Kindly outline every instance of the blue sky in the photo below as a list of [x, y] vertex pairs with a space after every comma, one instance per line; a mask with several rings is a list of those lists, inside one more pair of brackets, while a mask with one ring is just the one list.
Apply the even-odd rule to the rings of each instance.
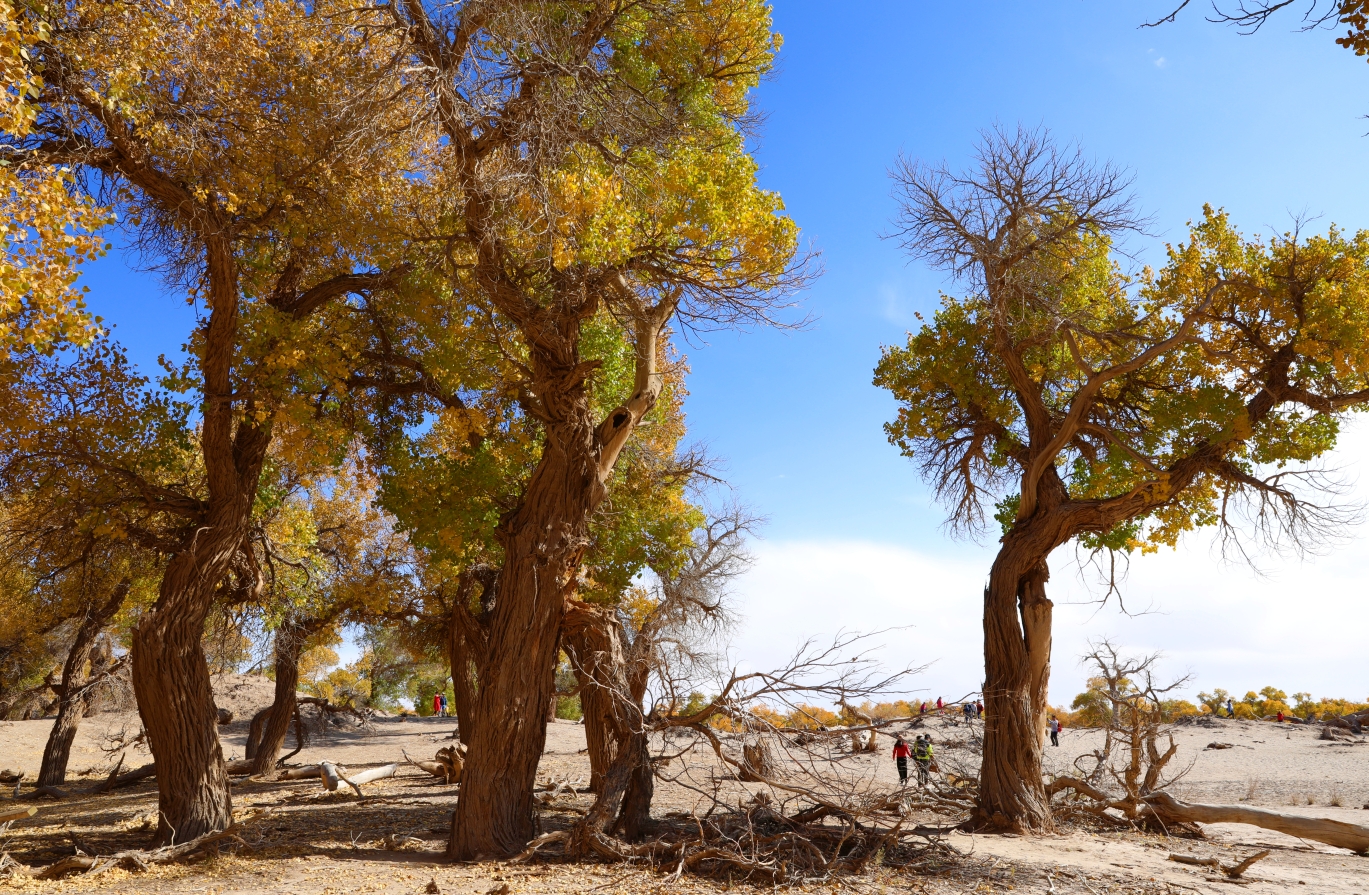
[[[687, 410], [693, 434], [722, 459], [740, 498], [769, 518], [755, 570], [736, 589], [745, 622], [733, 643], [738, 656], [763, 666], [803, 636], [877, 625], [917, 625], [890, 637], [890, 661], [935, 662], [920, 681], [930, 692], [957, 695], [978, 685], [979, 589], [992, 556], [989, 546], [950, 540], [913, 466], [886, 443], [881, 428], [894, 405], [869, 383], [881, 345], [898, 342], [948, 285], [939, 274], [907, 263], [894, 243], [880, 239], [894, 212], [886, 173], [898, 154], [961, 164], [985, 126], [1039, 125], [1135, 172], [1139, 204], [1154, 217], [1156, 238], [1134, 240], [1131, 249], [1152, 260], [1207, 203], [1226, 207], [1246, 232], [1284, 230], [1297, 212], [1354, 229], [1369, 226], [1369, 185], [1361, 173], [1369, 148], [1369, 64], [1334, 44], [1329, 32], [1299, 33], [1297, 15], [1285, 15], [1251, 37], [1205, 21], [1197, 3], [1174, 25], [1139, 30], [1139, 23], [1169, 11], [1164, 0], [961, 3], [894, 2], [826, 3], [780, 0], [774, 18], [785, 40], [777, 74], [758, 91], [766, 122], [756, 146], [764, 185], [781, 193], [811, 246], [821, 252], [825, 274], [802, 299], [816, 320], [805, 332], [716, 334], [687, 350], [693, 369]], [[1083, 681], [1074, 660], [1087, 636], [1105, 632], [1138, 649], [1166, 648], [1177, 671], [1194, 670], [1198, 687], [1256, 688], [1268, 683], [1364, 698], [1369, 680], [1346, 633], [1342, 651], [1334, 622], [1360, 610], [1350, 600], [1369, 565], [1361, 532], [1326, 559], [1309, 565], [1270, 557], [1261, 576], [1217, 565], [1201, 537], [1175, 554], [1138, 561], [1126, 586], [1133, 603], [1164, 613], [1132, 619], [1107, 608], [1061, 606], [1057, 619], [1055, 699], [1067, 699]], [[92, 308], [113, 323], [135, 359], [146, 364], [185, 341], [193, 316], [146, 275], [133, 274], [116, 254], [87, 274]], [[1060, 556], [1053, 563], [1058, 601], [1084, 601], [1089, 593]], [[1339, 459], [1354, 469], [1368, 440], [1355, 437]], [[1330, 631], [1331, 641], [1303, 648], [1289, 641]], [[1296, 582], [1299, 598], [1291, 614], [1288, 595]]]

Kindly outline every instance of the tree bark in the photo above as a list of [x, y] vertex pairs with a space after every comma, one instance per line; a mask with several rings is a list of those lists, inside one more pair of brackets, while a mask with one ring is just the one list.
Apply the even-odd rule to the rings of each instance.
[[[455, 603], [450, 612], [448, 642], [450, 673], [453, 684], [453, 701], [458, 723], [458, 740], [468, 748], [476, 727], [476, 697], [487, 654], [488, 626], [497, 598], [499, 570], [484, 564], [478, 564], [462, 574]], [[477, 585], [481, 588], [479, 596], [480, 611], [478, 615], [471, 609], [472, 591]]]
[[253, 755], [252, 775], [274, 777], [277, 761], [296, 710], [296, 696], [299, 678], [299, 660], [307, 634], [299, 625], [287, 622], [278, 629], [274, 641], [274, 664], [275, 682], [273, 703], [265, 721], [260, 740]]
[[[588, 519], [605, 495], [617, 458], [660, 394], [665, 378], [656, 365], [660, 333], [674, 312], [673, 297], [641, 311], [633, 322], [635, 363], [633, 393], [596, 427], [585, 382], [594, 367], [580, 361], [580, 323], [592, 314], [595, 306], [581, 295], [560, 295], [552, 308], [532, 307], [497, 272], [489, 257], [479, 262], [505, 313], [515, 319], [528, 341], [531, 377], [523, 401], [542, 421], [545, 435], [542, 454], [517, 507], [503, 518], [496, 532], [505, 551], [497, 601], [493, 609], [474, 714], [476, 729], [472, 737], [448, 853], [457, 859], [518, 854], [534, 834], [533, 792], [552, 699], [562, 610], [588, 542]], [[624, 279], [617, 288], [629, 290]]]
[[638, 683], [641, 674], [632, 674], [630, 652], [622, 626], [610, 610], [570, 600], [563, 621], [562, 642], [578, 678], [591, 767], [591, 790], [603, 795], [610, 769], [622, 765], [622, 792], [611, 797], [615, 809], [622, 808], [613, 826], [628, 840], [640, 838], [649, 823], [654, 781]]
[[132, 639], [133, 684], [142, 721], [159, 772], [159, 843], [183, 842], [227, 828], [231, 821], [231, 805], [210, 680], [202, 643], [203, 627], [219, 586], [229, 572], [249, 530], [261, 472], [272, 435], [270, 421], [253, 420], [258, 408], [250, 398], [244, 401], [242, 420], [235, 414], [233, 368], [240, 299], [233, 248], [226, 230], [204, 236], [210, 314], [200, 359], [204, 399], [200, 438], [208, 495], [203, 514], [166, 566], [157, 601], [135, 626]]
[[985, 640], [985, 731], [979, 802], [974, 816], [977, 824], [1016, 831], [1049, 830], [1053, 826], [1048, 797], [1042, 781], [1042, 751], [1049, 672], [1052, 603], [1044, 595], [1049, 573], [1043, 556], [1036, 557], [1017, 548], [1010, 534], [995, 562], [985, 594], [984, 624]]
[[89, 702], [90, 690], [85, 669], [88, 662], [94, 665], [97, 661], [96, 638], [121, 606], [131, 586], [131, 579], [125, 578], [114, 587], [109, 598], [97, 607], [91, 607], [79, 628], [63, 668], [63, 681], [60, 693], [58, 714], [46, 744], [36, 786], [58, 786], [64, 783], [71, 747]]
[[535, 833], [533, 816], [536, 769], [544, 747], [549, 704], [555, 692], [554, 676], [564, 595], [586, 540], [596, 475], [590, 460], [592, 429], [586, 424], [579, 433], [579, 445], [566, 445], [566, 432], [549, 431], [543, 455], [518, 508], [503, 524], [506, 560], [500, 577], [500, 593], [491, 621], [486, 662], [475, 703], [474, 731], [467, 743], [469, 750], [448, 854], [460, 860], [517, 854]]
[[247, 736], [244, 747], [244, 758], [248, 760], [254, 759], [260, 747], [263, 728], [274, 707], [274, 701], [272, 706], [268, 706], [254, 714], [250, 722]]
[[603, 609], [572, 600], [568, 605], [563, 623], [562, 643], [578, 681], [590, 769], [589, 789], [596, 794], [603, 792], [605, 778], [627, 737], [621, 710], [615, 704], [627, 695], [621, 672], [627, 656], [620, 627]]

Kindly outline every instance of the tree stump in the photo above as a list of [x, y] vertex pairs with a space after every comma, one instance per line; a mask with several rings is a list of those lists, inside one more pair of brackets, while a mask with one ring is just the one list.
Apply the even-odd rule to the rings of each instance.
[[763, 782], [775, 776], [775, 762], [772, 751], [767, 743], [761, 739], [753, 743], [743, 744], [743, 758], [742, 767], [738, 775], [741, 780], [753, 782]]

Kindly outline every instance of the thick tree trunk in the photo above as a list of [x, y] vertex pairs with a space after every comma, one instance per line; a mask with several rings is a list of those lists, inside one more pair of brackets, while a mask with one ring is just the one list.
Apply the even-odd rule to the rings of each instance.
[[271, 714], [273, 706], [268, 706], [254, 714], [250, 722], [247, 736], [244, 747], [244, 759], [249, 760], [254, 759], [260, 747], [262, 734], [267, 719]]
[[172, 558], [165, 573], [159, 600], [133, 630], [133, 682], [141, 718], [158, 771], [159, 801], [159, 844], [173, 844], [223, 830], [232, 822], [226, 770], [216, 728], [217, 714], [201, 638], [215, 590], [241, 540], [241, 531], [212, 538], [210, 531], [202, 534], [196, 552], [188, 550]]
[[587, 673], [577, 667], [577, 675], [580, 685], [580, 696], [590, 769], [589, 790], [597, 794], [603, 791], [604, 779], [617, 754], [619, 741], [612, 726], [612, 697]]
[[554, 677], [562, 609], [571, 577], [586, 542], [587, 522], [595, 498], [596, 470], [591, 460], [591, 429], [587, 424], [579, 434], [579, 444], [566, 445], [564, 432], [549, 431], [544, 453], [517, 510], [501, 524], [506, 556], [489, 633], [488, 654], [475, 703], [475, 729], [467, 744], [469, 750], [448, 853], [457, 860], [517, 854], [534, 835], [533, 798], [537, 767], [546, 740], [547, 707], [555, 691]]
[[306, 635], [297, 625], [286, 623], [276, 632], [274, 647], [274, 663], [275, 683], [273, 703], [264, 723], [261, 738], [253, 755], [252, 775], [274, 777], [277, 761], [296, 710], [296, 696], [299, 678], [299, 661]]
[[974, 816], [984, 826], [1019, 831], [1052, 829], [1052, 817], [1042, 778], [1042, 756], [1051, 644], [1051, 603], [1044, 594], [1049, 574], [1044, 557], [1025, 556], [1006, 544], [995, 561], [985, 593], [984, 625], [985, 637], [985, 731], [979, 802]]
[[[480, 680], [487, 655], [488, 625], [497, 601], [499, 570], [480, 562], [463, 572], [448, 624], [448, 646], [450, 673], [453, 684], [453, 705], [458, 721], [458, 739], [463, 744], [469, 747], [476, 725], [476, 701]], [[473, 610], [473, 594], [479, 586], [479, 614]]]
[[98, 665], [98, 647], [95, 640], [121, 606], [131, 586], [130, 580], [125, 578], [116, 585], [107, 601], [98, 607], [92, 607], [79, 628], [63, 669], [63, 681], [60, 693], [58, 714], [47, 741], [36, 786], [59, 786], [64, 783], [71, 747], [87, 708], [90, 694], [85, 669], [88, 662], [93, 666]]
[[585, 382], [592, 368], [579, 357], [580, 323], [594, 311], [582, 298], [566, 295], [553, 310], [532, 310], [524, 301], [511, 301], [505, 307], [529, 338], [531, 378], [526, 399], [544, 421], [545, 440], [542, 455], [517, 508], [502, 519], [497, 533], [505, 551], [498, 596], [491, 617], [474, 716], [476, 728], [471, 740], [449, 848], [451, 858], [518, 854], [534, 834], [533, 791], [553, 695], [562, 609], [588, 541], [588, 520], [605, 493], [618, 456], [659, 395], [665, 378], [657, 369], [659, 335], [674, 312], [673, 298], [643, 311], [634, 325], [634, 393], [595, 426]]
[[620, 627], [605, 611], [572, 600], [567, 607], [562, 643], [577, 677], [591, 770], [589, 788], [594, 793], [603, 793], [604, 780], [628, 734], [618, 702], [628, 697], [623, 665], [626, 661], [626, 651]]

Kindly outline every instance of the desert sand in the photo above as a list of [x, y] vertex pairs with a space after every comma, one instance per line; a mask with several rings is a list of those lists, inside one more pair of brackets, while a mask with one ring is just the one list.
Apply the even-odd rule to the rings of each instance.
[[[668, 878], [650, 871], [615, 865], [449, 864], [440, 855], [457, 790], [408, 766], [398, 777], [368, 785], [363, 799], [350, 792], [328, 793], [314, 780], [279, 783], [239, 780], [233, 787], [234, 810], [249, 850], [203, 863], [48, 882], [16, 877], [0, 884], [14, 891], [56, 891], [266, 893], [421, 892], [432, 883], [443, 893], [528, 892], [676, 892], [771, 889], [723, 880]], [[1255, 894], [1296, 891], [1369, 895], [1369, 858], [1259, 828], [1223, 823], [1205, 827], [1206, 840], [1080, 828], [1041, 838], [947, 832], [944, 839], [960, 856], [932, 875], [881, 868], [840, 885], [864, 892], [956, 892], [965, 891], [1230, 893], [1235, 886]], [[1369, 738], [1318, 740], [1319, 728], [1256, 722], [1205, 719], [1176, 728], [1177, 766], [1190, 768], [1170, 792], [1182, 800], [1248, 804], [1369, 825]], [[114, 793], [55, 802], [38, 800], [39, 814], [0, 835], [0, 850], [28, 865], [44, 865], [74, 852], [105, 853], [141, 845], [155, 821], [156, 783], [148, 781]], [[453, 739], [452, 719], [379, 717], [365, 727], [326, 725], [291, 763], [331, 760], [354, 770], [402, 759], [403, 753], [425, 758]], [[136, 713], [102, 714], [86, 720], [73, 750], [68, 783], [78, 788], [104, 777], [111, 759], [100, 747], [113, 735], [138, 730]], [[260, 677], [225, 676], [217, 681], [217, 702], [236, 716], [220, 733], [226, 758], [241, 757], [249, 717], [271, 698], [270, 682]], [[550, 725], [540, 775], [581, 785], [589, 774], [582, 725], [558, 721]], [[705, 811], [704, 783], [718, 770], [714, 757], [701, 748], [690, 755], [680, 783], [660, 783], [654, 813]], [[51, 721], [0, 722], [0, 766], [36, 772]], [[1166, 859], [1171, 852], [1234, 861], [1264, 847], [1272, 851], [1236, 885]], [[842, 772], [882, 789], [898, 786], [894, 764], [883, 749], [879, 755], [833, 753]], [[1101, 743], [1101, 732], [1067, 729], [1058, 748], [1046, 747], [1048, 770], [1062, 774]], [[970, 758], [958, 747], [972, 731], [950, 713], [929, 722], [945, 771]], [[560, 799], [541, 814], [544, 830], [571, 822], [593, 797], [581, 794]], [[729, 798], [744, 799], [761, 785], [729, 782]], [[129, 752], [125, 769], [151, 760], [145, 753]], [[946, 824], [945, 817], [928, 816], [924, 824]]]

